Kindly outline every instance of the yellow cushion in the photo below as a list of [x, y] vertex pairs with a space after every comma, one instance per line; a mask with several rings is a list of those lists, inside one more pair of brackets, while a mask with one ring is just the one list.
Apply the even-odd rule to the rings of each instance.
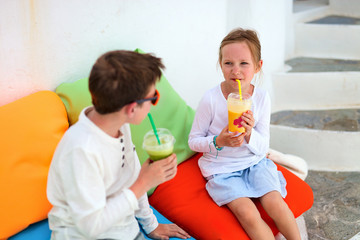
[[6, 105], [0, 107], [0, 190], [1, 194], [0, 201], [0, 239], [5, 239], [24, 229], [30, 224], [46, 218], [51, 206], [46, 197], [46, 187], [48, 170], [55, 149], [59, 141], [69, 126], [66, 111], [64, 105], [58, 96], [54, 92], [48, 91], [41, 91], [25, 97]]

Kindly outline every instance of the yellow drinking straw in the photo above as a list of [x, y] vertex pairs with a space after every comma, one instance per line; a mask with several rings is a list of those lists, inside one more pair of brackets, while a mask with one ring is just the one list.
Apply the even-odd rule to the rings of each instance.
[[242, 101], [242, 94], [241, 87], [241, 83], [239, 79], [236, 79], [236, 80], [238, 83], [239, 91], [240, 101]]

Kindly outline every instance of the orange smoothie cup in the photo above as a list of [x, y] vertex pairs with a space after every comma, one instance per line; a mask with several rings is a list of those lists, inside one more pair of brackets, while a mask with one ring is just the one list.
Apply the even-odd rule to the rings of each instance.
[[251, 101], [251, 96], [248, 94], [243, 94], [242, 96], [243, 98], [241, 102], [240, 97], [240, 95], [236, 93], [230, 93], [228, 96], [227, 102], [228, 114], [228, 120], [229, 132], [237, 132], [241, 133], [245, 132], [245, 128], [241, 125], [242, 120], [241, 117], [243, 113], [251, 109], [252, 99]]

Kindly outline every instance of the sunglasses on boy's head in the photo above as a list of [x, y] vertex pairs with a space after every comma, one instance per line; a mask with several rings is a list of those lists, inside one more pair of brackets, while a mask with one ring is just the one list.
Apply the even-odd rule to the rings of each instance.
[[157, 89], [155, 91], [154, 97], [141, 99], [139, 100], [134, 101], [139, 104], [140, 104], [147, 101], [151, 101], [152, 105], [155, 105], [153, 106], [157, 105], [158, 101], [159, 101], [160, 95]]

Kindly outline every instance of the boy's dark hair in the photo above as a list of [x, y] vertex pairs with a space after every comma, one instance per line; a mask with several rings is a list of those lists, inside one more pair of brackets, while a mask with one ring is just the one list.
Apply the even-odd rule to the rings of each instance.
[[119, 51], [111, 51], [104, 54], [98, 58], [91, 71], [89, 78], [89, 88], [92, 98], [92, 102], [97, 112], [101, 114], [111, 113], [119, 110], [124, 106], [137, 100], [145, 98], [148, 93], [150, 86], [160, 80], [161, 74], [161, 69], [165, 69], [160, 58], [158, 58], [150, 54], [142, 54], [131, 51], [117, 50]]

